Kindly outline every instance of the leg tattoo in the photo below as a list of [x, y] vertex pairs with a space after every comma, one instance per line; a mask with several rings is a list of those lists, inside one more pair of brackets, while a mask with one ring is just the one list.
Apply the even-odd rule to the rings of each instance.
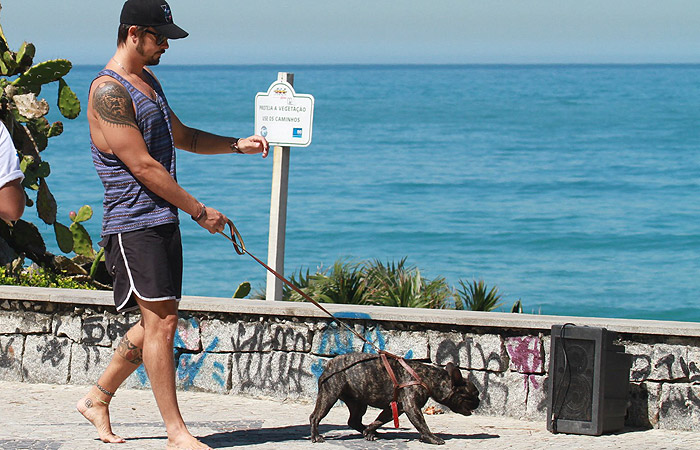
[[118, 354], [131, 363], [137, 365], [141, 365], [143, 361], [142, 356], [142, 350], [136, 346], [130, 341], [126, 335], [125, 335], [117, 347], [116, 352]]

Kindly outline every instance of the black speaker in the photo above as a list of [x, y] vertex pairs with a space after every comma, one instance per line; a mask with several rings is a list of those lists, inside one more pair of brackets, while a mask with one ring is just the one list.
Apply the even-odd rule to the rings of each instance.
[[547, 416], [547, 429], [552, 432], [591, 435], [599, 435], [623, 428], [628, 401], [629, 379], [631, 356], [625, 353], [623, 346], [614, 344], [618, 334], [603, 328], [567, 325], [552, 325], [549, 370], [549, 390]]

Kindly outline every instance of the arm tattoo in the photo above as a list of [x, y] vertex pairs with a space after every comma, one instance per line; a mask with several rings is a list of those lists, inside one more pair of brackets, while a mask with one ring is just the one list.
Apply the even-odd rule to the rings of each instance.
[[195, 152], [196, 154], [197, 150], [197, 143], [200, 132], [200, 130], [194, 130], [193, 132], [191, 144], [191, 151]]
[[125, 335], [119, 344], [116, 350], [116, 353], [121, 356], [128, 361], [136, 365], [140, 365], [143, 361], [142, 356], [142, 350], [136, 346], [130, 341], [126, 335]]
[[107, 81], [99, 85], [95, 90], [93, 97], [93, 107], [100, 119], [110, 125], [121, 127], [132, 127], [138, 129], [135, 118], [132, 101], [130, 96], [123, 86], [115, 82]]

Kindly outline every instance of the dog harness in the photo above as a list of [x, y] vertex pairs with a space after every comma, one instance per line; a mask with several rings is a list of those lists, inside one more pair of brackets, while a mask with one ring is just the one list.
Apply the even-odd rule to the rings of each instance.
[[[425, 388], [429, 395], [431, 395], [431, 391], [425, 382], [421, 378], [407, 363], [405, 359], [384, 351], [380, 351], [380, 358], [383, 365], [390, 377], [394, 386], [393, 399], [391, 406], [392, 414], [395, 428], [399, 428], [398, 407], [398, 402], [397, 404], [399, 390], [408, 386], [419, 385]], [[397, 360], [414, 379], [415, 380], [400, 384], [388, 360], [387, 354]]]

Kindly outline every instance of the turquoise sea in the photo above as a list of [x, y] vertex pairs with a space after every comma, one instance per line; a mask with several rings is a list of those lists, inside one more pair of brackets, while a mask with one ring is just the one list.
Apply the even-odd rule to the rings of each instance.
[[[253, 132], [255, 93], [266, 90], [279, 71], [295, 72], [295, 91], [315, 96], [315, 122], [311, 147], [292, 149], [286, 247], [286, 271], [330, 265], [337, 259], [397, 261], [404, 256], [428, 278], [443, 276], [453, 285], [462, 280], [480, 279], [499, 288], [507, 307], [520, 298], [527, 313], [700, 321], [700, 65], [531, 65], [417, 66], [163, 66], [155, 68], [173, 109], [185, 124], [221, 134], [247, 136]], [[197, 198], [233, 217], [250, 251], [266, 261], [272, 160], [249, 156], [202, 156], [178, 153], [178, 181]], [[185, 260], [184, 294], [229, 297], [241, 281], [250, 281], [255, 289], [264, 287], [266, 272], [250, 258], [236, 255], [224, 237], [211, 235], [182, 215]], [[68, 224], [68, 212], [91, 204], [97, 214], [86, 225], [94, 237], [100, 233], [102, 187], [92, 166], [85, 112], [76, 121], [66, 121], [64, 135], [53, 139], [43, 155], [53, 168], [48, 182], [58, 202], [60, 219]], [[99, 67], [78, 66], [66, 77], [86, 108], [89, 83]], [[53, 250], [58, 251], [49, 227], [40, 225]], [[55, 104], [55, 90], [45, 89], [43, 96]], [[26, 217], [38, 223], [32, 211]]]

